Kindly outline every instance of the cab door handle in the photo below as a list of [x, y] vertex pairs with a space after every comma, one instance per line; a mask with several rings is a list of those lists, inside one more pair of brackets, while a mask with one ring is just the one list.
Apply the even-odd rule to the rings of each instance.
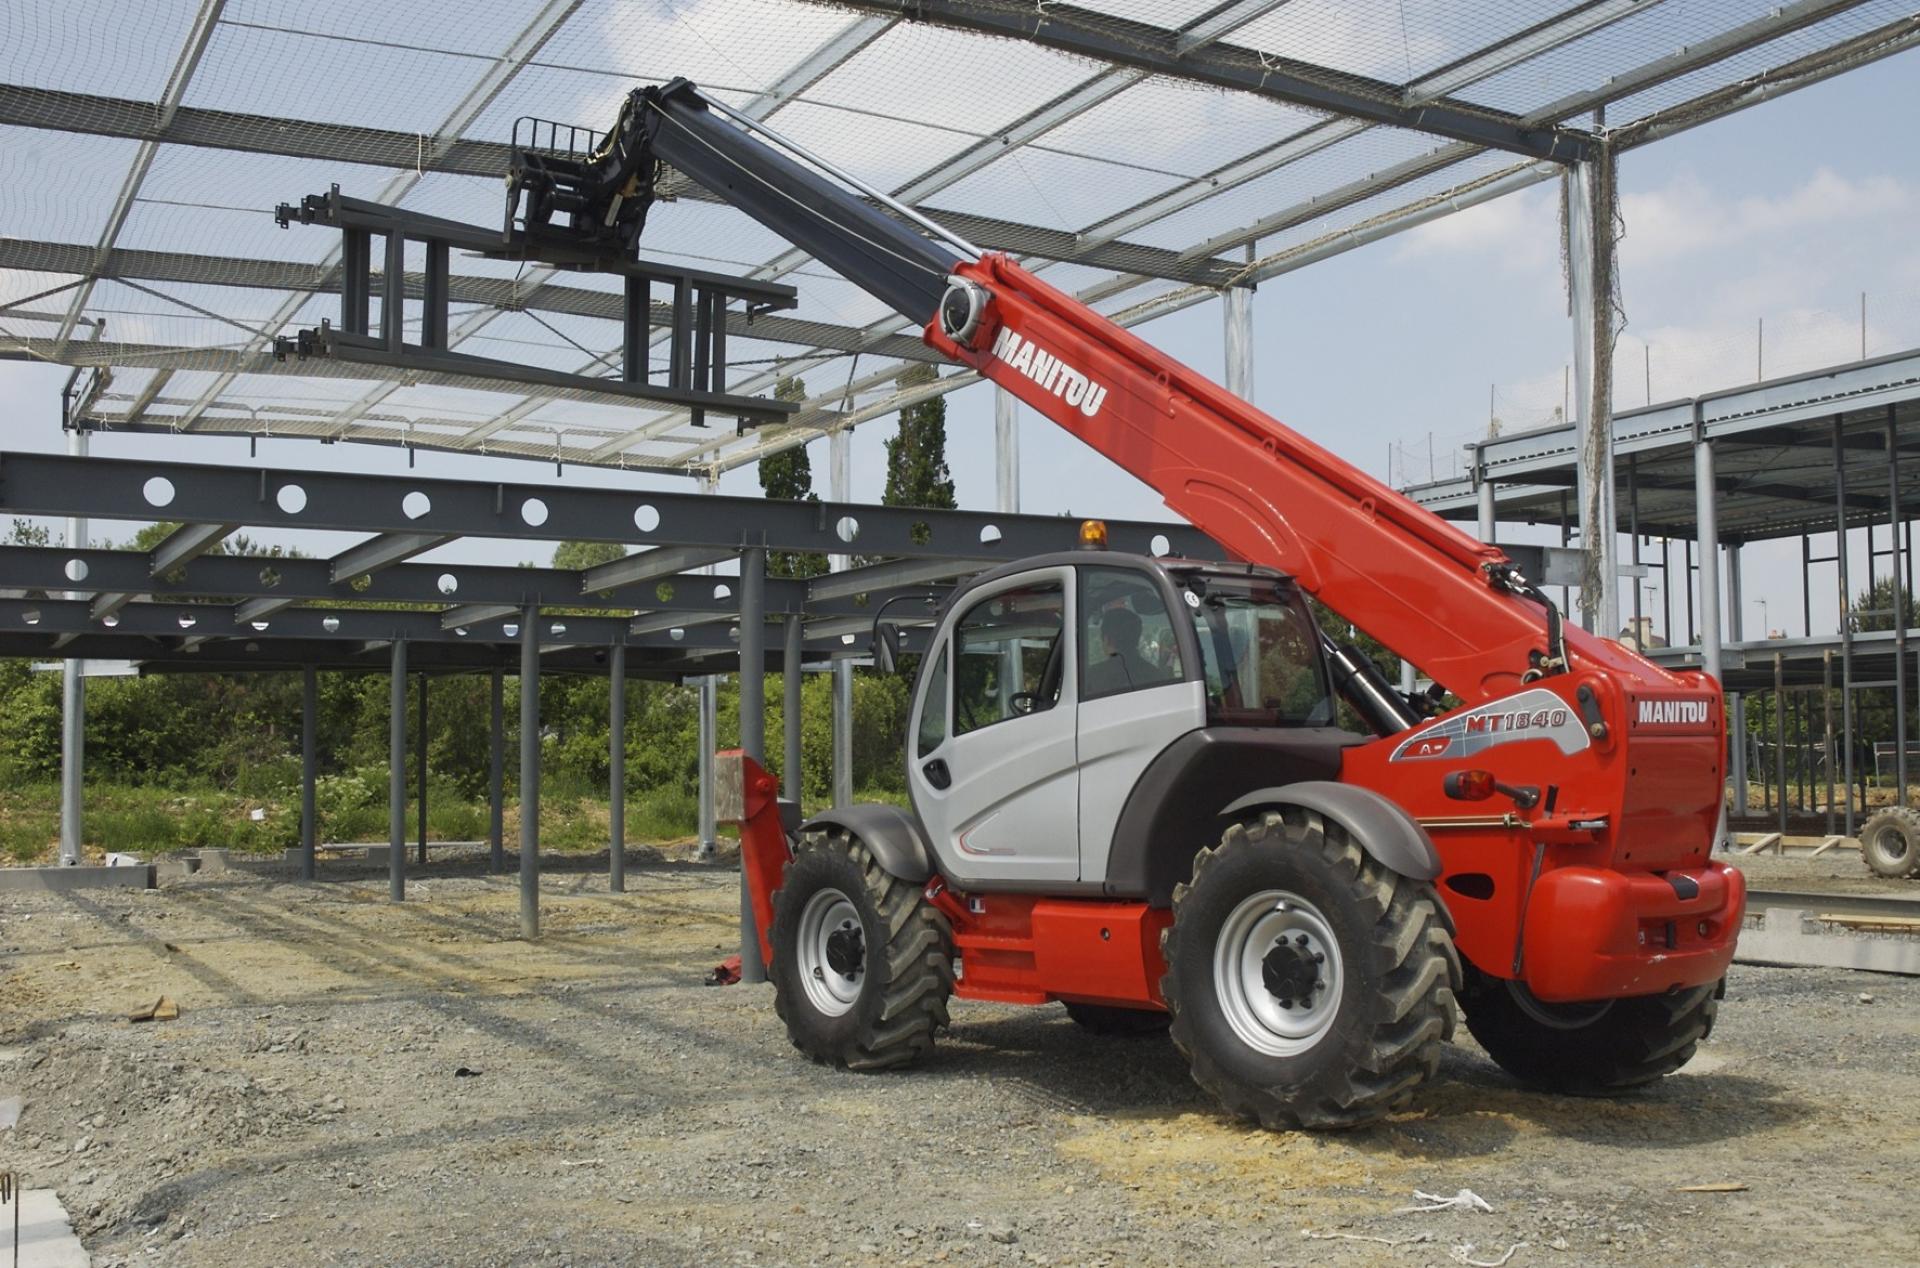
[[950, 771], [944, 760], [936, 758], [924, 764], [922, 770], [927, 780], [935, 789], [944, 791], [950, 787], [952, 780]]

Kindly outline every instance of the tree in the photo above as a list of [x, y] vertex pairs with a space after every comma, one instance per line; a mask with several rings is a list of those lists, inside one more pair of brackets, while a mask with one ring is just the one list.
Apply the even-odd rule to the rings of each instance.
[[623, 558], [626, 553], [625, 548], [617, 542], [610, 542], [579, 540], [568, 540], [557, 544], [551, 565], [556, 569], [579, 571]]
[[[802, 444], [762, 458], [757, 466], [764, 496], [768, 499], [817, 503], [820, 499], [814, 491], [810, 460], [806, 446]], [[804, 578], [825, 574], [829, 567], [824, 554], [772, 550], [767, 557], [766, 574], [771, 577]], [[804, 382], [794, 375], [778, 379], [774, 393], [776, 399], [792, 402], [804, 401], [806, 394]]]
[[[937, 395], [901, 409], [897, 435], [886, 442], [888, 473], [882, 501], [884, 505], [936, 509], [953, 509], [957, 507], [953, 482], [945, 458], [946, 401]], [[896, 381], [903, 391], [933, 383], [938, 378], [933, 365], [922, 363], [908, 367]], [[926, 525], [914, 525], [913, 540], [924, 543], [931, 535]]]

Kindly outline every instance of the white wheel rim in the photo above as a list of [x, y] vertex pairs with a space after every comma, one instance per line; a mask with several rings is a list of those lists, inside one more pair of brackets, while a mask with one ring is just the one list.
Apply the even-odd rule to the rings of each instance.
[[[1329, 1031], [1340, 1008], [1343, 980], [1343, 963], [1337, 939], [1323, 914], [1312, 904], [1285, 890], [1266, 890], [1244, 899], [1223, 922], [1214, 950], [1214, 977], [1217, 996], [1226, 1020], [1242, 1042], [1263, 1055], [1282, 1057], [1296, 1055], [1314, 1047]], [[1289, 986], [1285, 995], [1275, 992], [1269, 957], [1277, 954], [1287, 977], [1297, 986], [1309, 965], [1314, 972], [1313, 983], [1303, 999]]]
[[[828, 888], [816, 892], [804, 906], [799, 922], [795, 964], [810, 1005], [826, 1016], [841, 1016], [848, 1012], [858, 999], [865, 980], [865, 938], [859, 912], [849, 898], [838, 889]], [[849, 972], [845, 970], [844, 943], [850, 934], [859, 948], [859, 963]], [[830, 944], [837, 934], [842, 938], [841, 967], [837, 969], [829, 955]]]

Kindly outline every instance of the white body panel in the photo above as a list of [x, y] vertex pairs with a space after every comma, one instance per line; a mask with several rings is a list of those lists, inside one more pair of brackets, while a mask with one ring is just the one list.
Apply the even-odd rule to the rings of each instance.
[[1204, 683], [1189, 680], [1083, 702], [1078, 708], [1079, 807], [1079, 846], [1080, 878], [1091, 881], [1105, 881], [1114, 831], [1127, 799], [1145, 768], [1178, 737], [1206, 724]]
[[[1054, 707], [993, 723], [957, 736], [949, 734], [935, 749], [917, 754], [908, 769], [909, 792], [943, 872], [951, 877], [1018, 882], [1073, 882], [1079, 879], [1077, 688], [1069, 671]], [[1059, 580], [1065, 589], [1064, 656], [1072, 657], [1074, 621], [1074, 587], [1071, 569], [1055, 568], [1021, 574], [969, 597], [969, 605], [1036, 581]], [[925, 773], [935, 760], [945, 765], [951, 782], [942, 790]], [[928, 655], [936, 655], [949, 638], [954, 623], [950, 618]], [[912, 716], [917, 726], [928, 685], [923, 678]]]

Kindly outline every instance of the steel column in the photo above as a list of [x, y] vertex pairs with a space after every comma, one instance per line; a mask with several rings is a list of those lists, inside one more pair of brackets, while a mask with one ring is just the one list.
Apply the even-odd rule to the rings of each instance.
[[[82, 862], [85, 728], [85, 697], [84, 662], [70, 658], [62, 661], [62, 718], [59, 865], [76, 866]], [[88, 520], [70, 516], [65, 523], [67, 548], [81, 551], [88, 546]], [[68, 433], [68, 454], [76, 458], [89, 455], [89, 433], [76, 429]], [[68, 592], [69, 599], [85, 598], [82, 592]]]
[[1246, 401], [1251, 402], [1254, 389], [1254, 367], [1251, 324], [1251, 288], [1233, 285], [1223, 292], [1223, 313], [1225, 370], [1224, 385], [1228, 391]]
[[[1749, 811], [1747, 738], [1745, 703], [1743, 693], [1734, 692], [1727, 695], [1728, 714], [1731, 743], [1731, 771], [1734, 813], [1744, 815]], [[1744, 642], [1743, 609], [1742, 545], [1734, 541], [1726, 546], [1728, 613], [1726, 623], [1729, 641], [1737, 644]]]
[[[740, 555], [739, 710], [741, 747], [749, 758], [764, 765], [766, 759], [765, 708], [765, 549], [751, 546]], [[743, 850], [740, 885], [741, 981], [756, 984], [766, 980], [746, 877]]]
[[391, 901], [403, 901], [405, 896], [405, 815], [407, 804], [406, 758], [406, 702], [407, 656], [405, 640], [397, 638], [392, 641], [390, 656], [390, 714], [389, 847], [388, 860]]
[[425, 672], [416, 676], [418, 689], [415, 758], [417, 786], [418, 821], [417, 825], [418, 863], [423, 867], [427, 864], [428, 764], [427, 747], [428, 725], [428, 680]]
[[1835, 794], [1835, 732], [1833, 710], [1833, 650], [1829, 648], [1823, 651], [1823, 672], [1822, 695], [1824, 718], [1824, 747], [1826, 778], [1826, 835], [1835, 835], [1836, 823]]
[[317, 838], [316, 787], [317, 765], [317, 671], [312, 665], [302, 670], [301, 767], [301, 879], [307, 881], [315, 879]]
[[1019, 400], [1005, 389], [996, 385], [994, 399], [996, 470], [996, 510], [1002, 513], [1018, 513], [1020, 499], [1019, 478]]
[[1776, 829], [1784, 836], [1787, 829], [1787, 790], [1786, 721], [1784, 675], [1784, 656], [1780, 653], [1774, 653], [1774, 707], [1775, 729], [1775, 774], [1778, 785]]
[[1477, 493], [1477, 532], [1483, 543], [1495, 542], [1497, 531], [1497, 515], [1494, 485], [1482, 466], [1478, 472], [1479, 486]]
[[1578, 515], [1582, 550], [1587, 558], [1581, 605], [1583, 626], [1611, 639], [1620, 629], [1611, 407], [1613, 233], [1611, 217], [1612, 158], [1603, 145], [1588, 159], [1570, 168], [1566, 176], [1567, 244], [1574, 343], [1574, 397], [1581, 444], [1577, 469]]
[[531, 940], [539, 936], [539, 838], [538, 829], [540, 766], [540, 738], [538, 605], [529, 603], [522, 612], [520, 678], [520, 922], [522, 937]]
[[803, 770], [803, 693], [804, 625], [800, 615], [788, 615], [784, 623], [784, 642], [782, 659], [783, 691], [783, 782], [785, 798], [797, 805], [802, 804], [804, 793]]
[[717, 852], [717, 826], [713, 791], [714, 781], [714, 752], [717, 741], [717, 681], [713, 676], [700, 678], [697, 686], [699, 710], [698, 735], [698, 858], [711, 860]]
[[[832, 661], [831, 765], [833, 806], [842, 807], [852, 804], [853, 784], [851, 731], [852, 725], [853, 666], [847, 658], [839, 657]], [[846, 503], [850, 498], [850, 434], [842, 429], [832, 434], [829, 449], [829, 496], [834, 503]], [[848, 571], [851, 563], [849, 556], [838, 554], [829, 557], [830, 570], [836, 572]], [[1011, 495], [1017, 498], [1017, 469]], [[1006, 493], [1006, 489], [997, 489], [997, 495]]]
[[493, 874], [504, 872], [504, 673], [496, 668], [490, 676], [489, 695], [490, 733], [489, 740], [489, 871]]
[[627, 650], [625, 643], [615, 643], [609, 653], [609, 710], [610, 890], [617, 893], [625, 891], [625, 851], [626, 684]]
[[1902, 559], [1901, 529], [1903, 521], [1900, 503], [1900, 457], [1894, 407], [1888, 405], [1885, 438], [1888, 457], [1888, 499], [1892, 557], [1891, 570], [1892, 625], [1895, 644], [1893, 686], [1894, 693], [1896, 805], [1907, 806], [1908, 769], [1907, 734], [1906, 632], [1910, 623], [1907, 607], [1907, 575]]
[[1851, 596], [1848, 552], [1846, 456], [1842, 420], [1836, 415], [1832, 427], [1836, 490], [1835, 523], [1839, 626], [1841, 659], [1842, 767], [1845, 785], [1844, 832], [1850, 837], [1855, 831], [1854, 782], [1854, 718]]
[[[1703, 670], [1719, 684], [1723, 676], [1721, 646], [1720, 603], [1718, 564], [1717, 495], [1712, 444], [1706, 437], [1696, 408], [1694, 436], [1694, 460], [1696, 487], [1696, 507], [1701, 563], [1700, 641]], [[1720, 850], [1726, 843], [1726, 817], [1723, 785], [1714, 848]]]

